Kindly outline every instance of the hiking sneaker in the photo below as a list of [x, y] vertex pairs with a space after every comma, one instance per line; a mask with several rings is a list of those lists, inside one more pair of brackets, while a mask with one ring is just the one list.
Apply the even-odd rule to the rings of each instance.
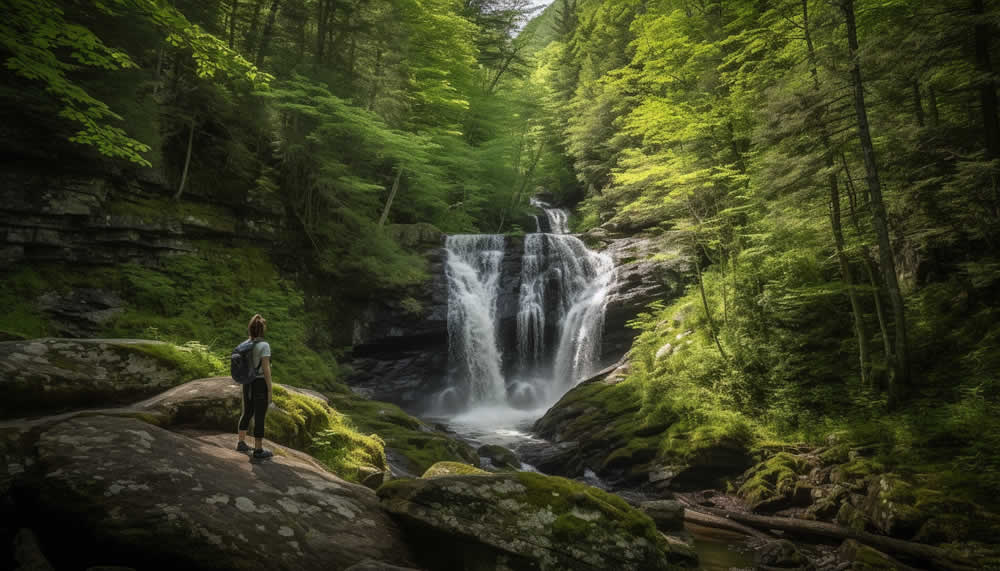
[[254, 459], [265, 459], [273, 457], [273, 452], [269, 450], [265, 449], [255, 449], [252, 455]]
[[253, 449], [243, 441], [240, 441], [236, 447], [236, 451], [243, 453], [248, 453]]

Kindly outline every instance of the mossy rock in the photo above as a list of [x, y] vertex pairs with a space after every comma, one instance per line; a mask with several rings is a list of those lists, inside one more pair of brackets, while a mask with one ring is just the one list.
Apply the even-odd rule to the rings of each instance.
[[384, 442], [390, 466], [396, 475], [416, 477], [441, 460], [478, 465], [479, 457], [471, 446], [431, 427], [392, 404], [365, 399], [352, 393], [328, 394], [331, 405], [350, 419], [351, 423], [363, 432], [377, 434]]
[[850, 569], [853, 571], [894, 571], [902, 567], [899, 563], [885, 553], [868, 546], [862, 544], [854, 540], [846, 540], [838, 550], [839, 554], [845, 559], [851, 561]]
[[896, 474], [885, 474], [873, 478], [870, 484], [864, 507], [866, 513], [873, 526], [881, 532], [891, 536], [907, 539], [912, 538], [931, 515], [917, 507], [917, 488]]
[[[323, 396], [308, 390], [274, 384], [273, 397], [266, 418], [265, 437], [277, 443], [310, 453], [333, 472], [350, 481], [359, 481], [369, 470], [384, 471], [388, 469], [383, 441], [376, 436], [365, 434], [354, 427], [346, 417], [328, 405]], [[137, 412], [155, 414], [158, 418], [157, 425], [227, 431], [234, 431], [242, 409], [242, 387], [228, 378], [218, 377], [189, 382], [136, 405]]]
[[489, 459], [493, 467], [502, 470], [519, 470], [521, 467], [521, 463], [515, 453], [507, 448], [499, 445], [482, 445], [477, 451], [478, 457]]
[[50, 414], [61, 411], [113, 406], [130, 403], [156, 394], [189, 380], [218, 373], [211, 361], [203, 361], [176, 346], [155, 341], [118, 339], [65, 339], [47, 338], [0, 343], [0, 389], [5, 395], [0, 401], [0, 418]]
[[[651, 519], [616, 496], [571, 480], [527, 472], [391, 481], [377, 491], [384, 508], [399, 518], [412, 532], [427, 539], [422, 563], [431, 568], [494, 569], [503, 565], [512, 570], [597, 570], [601, 569], [648, 570], [673, 569], [673, 548], [657, 530]], [[450, 545], [446, 553], [438, 548], [441, 544]]]
[[486, 474], [490, 473], [470, 465], [457, 462], [437, 462], [425, 471], [421, 477], [425, 479], [449, 476], [471, 475], [480, 474]]
[[797, 505], [807, 505], [811, 499], [811, 487], [802, 477], [810, 470], [810, 464], [804, 458], [785, 452], [781, 452], [752, 467], [744, 473], [745, 482], [739, 488], [738, 493], [753, 511], [773, 511]]

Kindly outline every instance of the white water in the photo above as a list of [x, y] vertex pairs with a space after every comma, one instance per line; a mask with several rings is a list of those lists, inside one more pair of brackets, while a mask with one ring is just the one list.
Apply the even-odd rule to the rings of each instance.
[[505, 402], [505, 383], [501, 368], [501, 351], [496, 340], [496, 309], [504, 242], [502, 235], [452, 235], [446, 239], [447, 260], [446, 269], [448, 288], [448, 318], [450, 385], [455, 389], [452, 399], [457, 404], [484, 403], [496, 404]]
[[[432, 398], [431, 409], [439, 412], [467, 411], [451, 422], [466, 423], [468, 418], [476, 418], [480, 430], [483, 422], [517, 432], [523, 420], [537, 417], [568, 390], [599, 367], [606, 298], [615, 276], [611, 258], [589, 250], [577, 237], [567, 234], [567, 212], [533, 200], [532, 204], [543, 209], [549, 233], [536, 233], [525, 236], [515, 325], [516, 345], [502, 348], [498, 337], [497, 300], [500, 288], [504, 238], [498, 235], [453, 235], [446, 240], [448, 292], [449, 370], [448, 387]], [[505, 379], [502, 360], [504, 349], [517, 351], [510, 376]]]

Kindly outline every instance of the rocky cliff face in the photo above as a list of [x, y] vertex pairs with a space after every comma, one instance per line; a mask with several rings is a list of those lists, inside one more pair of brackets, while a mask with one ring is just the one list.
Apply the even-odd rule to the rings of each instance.
[[[354, 323], [354, 349], [350, 365], [353, 371], [346, 381], [361, 395], [410, 407], [419, 407], [430, 396], [444, 388], [448, 372], [448, 288], [445, 272], [446, 252], [443, 247], [444, 236], [439, 234], [424, 243], [431, 278], [406, 301], [398, 298], [372, 300]], [[625, 325], [650, 303], [657, 300], [669, 300], [681, 294], [693, 269], [690, 254], [677, 235], [669, 234], [656, 238], [611, 238], [606, 233], [596, 232], [583, 239], [613, 258], [617, 274], [615, 285], [608, 297], [602, 352], [602, 365], [617, 361], [630, 347], [636, 333]], [[499, 326], [498, 341], [506, 347], [516, 347], [516, 325], [524, 244], [522, 239], [508, 236], [505, 245], [497, 310]], [[505, 351], [503, 367], [508, 371], [516, 364], [516, 351]], [[549, 316], [548, 323], [555, 323], [555, 316]]]
[[183, 203], [170, 201], [170, 190], [154, 177], [126, 180], [107, 175], [88, 173], [53, 175], [6, 168], [0, 177], [5, 199], [0, 206], [0, 268], [9, 267], [18, 262], [40, 262], [55, 261], [89, 265], [131, 262], [154, 264], [163, 256], [195, 251], [194, 240], [251, 240], [269, 243], [276, 241], [284, 227], [284, 210], [278, 202], [261, 198], [227, 204], [202, 201], [197, 194], [189, 193]]

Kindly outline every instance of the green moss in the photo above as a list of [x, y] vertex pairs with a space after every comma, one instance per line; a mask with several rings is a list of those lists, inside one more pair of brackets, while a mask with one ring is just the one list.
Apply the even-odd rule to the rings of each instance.
[[425, 479], [430, 478], [434, 478], [447, 476], [485, 474], [489, 473], [471, 465], [457, 462], [449, 462], [445, 461], [436, 463], [426, 470], [421, 477]]
[[808, 463], [803, 459], [784, 452], [781, 452], [749, 469], [744, 475], [746, 479], [739, 489], [738, 494], [743, 497], [752, 507], [772, 498], [787, 496], [794, 493], [800, 475], [805, 473], [809, 468]]
[[[560, 516], [568, 514], [575, 508], [598, 511], [607, 517], [601, 525], [609, 524], [626, 530], [631, 534], [645, 537], [655, 544], [660, 541], [659, 534], [652, 519], [640, 511], [633, 508], [619, 496], [604, 491], [572, 480], [528, 472], [518, 472], [513, 476], [528, 489], [518, 499], [540, 508], [551, 507], [552, 512]], [[563, 530], [579, 529], [582, 524], [567, 519], [563, 520]]]
[[415, 474], [423, 473], [438, 461], [451, 461], [469, 463], [478, 463], [478, 457], [471, 447], [442, 433], [434, 431], [419, 420], [406, 413], [395, 405], [364, 399], [348, 392], [329, 394], [331, 405], [348, 417], [354, 425], [364, 432], [378, 434], [386, 446], [406, 459], [410, 464], [409, 469]]
[[153, 357], [180, 370], [185, 378], [190, 380], [228, 374], [228, 370], [219, 355], [211, 353], [208, 347], [196, 342], [189, 342], [182, 345], [175, 345], [171, 343], [134, 345], [124, 346]]
[[38, 296], [48, 291], [48, 284], [44, 278], [32, 268], [22, 267], [16, 271], [0, 273], [0, 282], [4, 283], [0, 291], [0, 304], [4, 309], [0, 314], [0, 330], [6, 338], [19, 339], [44, 337], [51, 334], [52, 330], [49, 320], [33, 303]]

